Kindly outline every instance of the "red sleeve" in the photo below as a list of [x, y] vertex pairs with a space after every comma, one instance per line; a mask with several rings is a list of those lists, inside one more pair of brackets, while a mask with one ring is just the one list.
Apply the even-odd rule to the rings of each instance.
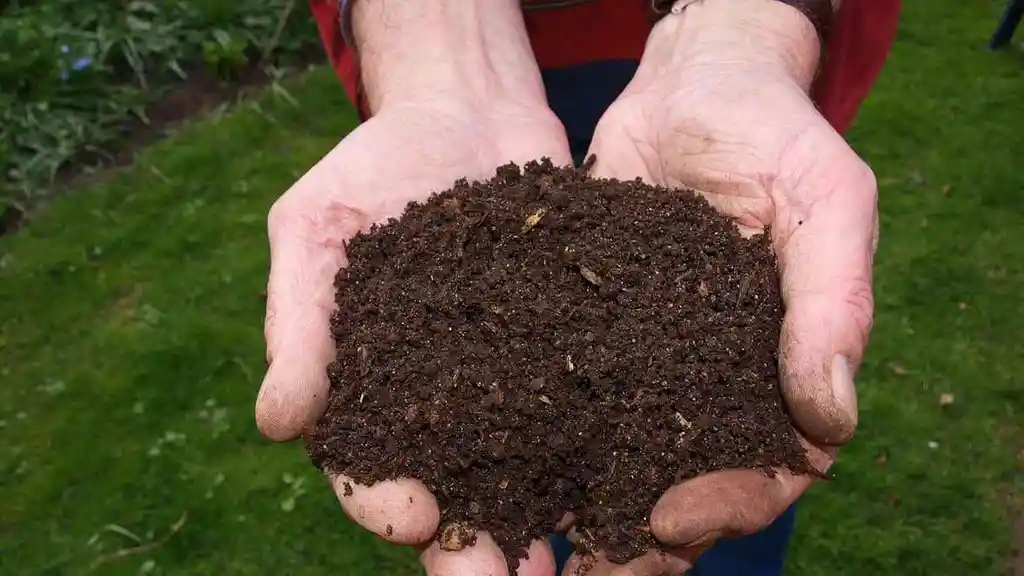
[[883, 66], [895, 37], [900, 9], [900, 0], [845, 0], [841, 5], [833, 30], [823, 71], [815, 87], [814, 98], [823, 114], [837, 131], [844, 132], [852, 122], [861, 104], [872, 88]]
[[358, 62], [354, 50], [346, 43], [339, 24], [340, 20], [339, 3], [335, 0], [309, 0], [309, 6], [316, 21], [319, 32], [329, 63], [335, 71], [343, 87], [351, 102], [356, 106], [362, 120], [368, 118], [366, 105], [359, 86]]
[[[831, 37], [825, 66], [815, 86], [814, 98], [823, 114], [838, 131], [843, 132], [850, 125], [861, 103], [870, 91], [886, 59], [895, 36], [900, 9], [900, 0], [846, 0], [841, 6]], [[545, 38], [566, 38], [565, 26], [558, 26], [555, 34], [546, 34], [548, 24], [558, 24], [557, 17], [580, 17], [585, 11], [581, 8], [552, 11], [527, 20], [537, 57], [542, 67], [566, 65], [573, 59], [592, 60], [595, 53], [610, 58], [609, 49], [618, 58], [631, 57], [627, 53], [637, 52], [632, 57], [639, 58], [649, 25], [645, 30], [636, 31], [631, 28], [623, 33], [621, 41], [600, 43], [605, 49], [585, 50], [583, 55], [557, 42], [544, 42]], [[338, 4], [336, 0], [309, 0], [328, 57], [351, 101], [356, 104], [362, 119], [369, 117], [366, 104], [359, 88], [359, 78], [354, 50], [346, 44], [340, 29]], [[643, 10], [634, 10], [636, 18], [607, 18], [610, 7], [622, 5], [618, 0], [603, 0], [587, 6], [605, 22], [614, 21], [618, 27], [643, 17]]]

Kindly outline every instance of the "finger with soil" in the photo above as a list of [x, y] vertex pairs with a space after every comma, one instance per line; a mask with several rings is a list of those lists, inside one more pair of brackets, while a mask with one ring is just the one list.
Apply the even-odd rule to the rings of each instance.
[[345, 513], [354, 521], [392, 543], [410, 545], [423, 543], [431, 539], [437, 532], [439, 521], [439, 511], [435, 498], [420, 481], [409, 479], [381, 482], [369, 487], [357, 484], [347, 477], [338, 475], [331, 479], [332, 485]]
[[797, 474], [784, 470], [776, 470], [773, 477], [757, 470], [732, 469], [715, 472], [695, 478], [669, 488], [655, 506], [651, 516], [651, 531], [658, 541], [668, 546], [685, 546], [695, 543], [704, 544], [720, 537], [738, 537], [754, 533], [766, 527], [786, 511], [817, 477], [811, 475]]
[[[492, 576], [508, 576], [510, 572], [503, 552], [486, 531], [474, 534], [474, 544], [456, 551], [444, 550], [445, 542], [433, 542], [419, 555], [428, 576], [469, 575], [486, 574]], [[535, 540], [528, 550], [529, 557], [520, 559], [516, 573], [520, 576], [552, 576], [555, 572], [555, 564], [552, 552], [546, 541]]]
[[709, 545], [719, 537], [735, 537], [756, 532], [782, 515], [808, 488], [813, 481], [831, 479], [826, 472], [835, 459], [836, 449], [818, 447], [801, 437], [799, 441], [806, 456], [806, 465], [797, 472], [783, 468], [773, 468], [765, 470], [737, 469], [712, 472], [672, 486], [662, 495], [651, 514], [651, 532], [661, 544], [669, 546], [686, 546], [695, 543]]

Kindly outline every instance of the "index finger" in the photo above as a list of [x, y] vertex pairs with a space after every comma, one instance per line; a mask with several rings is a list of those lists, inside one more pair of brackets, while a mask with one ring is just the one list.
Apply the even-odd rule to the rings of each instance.
[[302, 203], [291, 191], [272, 208], [268, 221], [271, 266], [268, 283], [265, 331], [269, 367], [256, 402], [256, 421], [262, 433], [269, 438], [278, 441], [294, 439], [320, 416], [325, 408], [329, 387], [327, 368], [336, 355], [329, 324], [334, 306], [334, 279], [340, 268], [347, 265], [343, 242], [355, 234], [368, 218], [360, 211], [336, 202], [323, 207], [311, 202]]
[[424, 543], [437, 533], [440, 513], [435, 498], [421, 482], [409, 479], [381, 482], [368, 487], [359, 485], [343, 475], [336, 475], [331, 478], [332, 485], [344, 511], [354, 521], [388, 541], [396, 544], [411, 545]]

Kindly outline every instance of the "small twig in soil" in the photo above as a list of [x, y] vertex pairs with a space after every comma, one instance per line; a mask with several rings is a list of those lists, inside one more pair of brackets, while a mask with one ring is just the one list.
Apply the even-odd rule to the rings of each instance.
[[461, 206], [461, 202], [456, 198], [448, 198], [443, 201], [443, 205], [447, 208], [451, 210], [455, 213], [461, 216], [462, 215]]
[[579, 174], [588, 174], [595, 164], [596, 162], [596, 154], [590, 154], [585, 160], [578, 170]]
[[675, 417], [677, 421], [684, 429], [688, 429], [692, 427], [692, 423], [685, 419], [681, 413], [675, 412]]
[[475, 532], [464, 523], [460, 522], [454, 522], [444, 527], [441, 531], [439, 539], [440, 546], [443, 550], [450, 551], [460, 551], [467, 547], [475, 544], [476, 540]]
[[746, 276], [740, 284], [739, 291], [736, 302], [735, 307], [739, 308], [744, 298], [748, 292], [750, 288], [751, 283], [753, 279], [753, 274]]
[[676, 443], [677, 448], [681, 450], [686, 450], [691, 444], [702, 436], [710, 427], [710, 425], [701, 425], [691, 433], [682, 433]]
[[357, 346], [357, 353], [359, 361], [360, 371], [361, 375], [365, 376], [369, 372], [368, 357], [368, 351], [366, 346]]
[[636, 391], [636, 395], [632, 401], [624, 402], [623, 401], [623, 405], [630, 409], [637, 405], [641, 402], [643, 398], [646, 393], [650, 392], [650, 390], [646, 388], [641, 388]]
[[584, 266], [580, 265], [579, 270], [580, 273], [586, 281], [595, 286], [601, 286], [602, 280], [594, 271]]
[[455, 241], [456, 251], [456, 255], [460, 260], [464, 257], [465, 247], [468, 242], [469, 236], [469, 228], [463, 228], [458, 231]]
[[540, 208], [531, 215], [526, 218], [524, 225], [520, 233], [524, 233], [528, 232], [540, 222], [546, 212], [546, 208]]

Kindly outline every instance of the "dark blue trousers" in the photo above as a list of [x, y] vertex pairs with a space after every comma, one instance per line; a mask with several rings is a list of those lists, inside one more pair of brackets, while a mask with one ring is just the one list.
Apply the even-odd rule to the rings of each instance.
[[[689, 574], [695, 576], [780, 576], [783, 572], [787, 545], [793, 531], [795, 519], [795, 508], [790, 508], [774, 523], [763, 531], [743, 538], [719, 541], [700, 557], [695, 567]], [[563, 534], [549, 537], [554, 552], [559, 575], [572, 552], [572, 546]]]

